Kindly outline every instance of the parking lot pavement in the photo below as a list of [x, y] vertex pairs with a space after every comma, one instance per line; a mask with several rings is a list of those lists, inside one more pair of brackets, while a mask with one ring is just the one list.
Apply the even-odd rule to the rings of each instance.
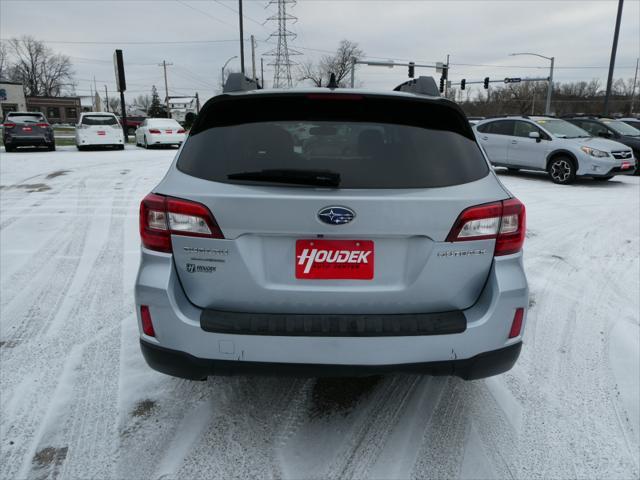
[[470, 383], [453, 378], [400, 375], [359, 379], [215, 378], [203, 383], [173, 379], [149, 370], [139, 352], [132, 290], [138, 259], [137, 209], [139, 200], [160, 180], [176, 150], [140, 150], [81, 152], [64, 147], [55, 152], [0, 152], [0, 407], [0, 478], [196, 478], [200, 477], [335, 478], [638, 478], [639, 434], [640, 186], [638, 177], [619, 177], [605, 183], [582, 180], [571, 186], [557, 186], [539, 174], [499, 175], [507, 187], [527, 205], [528, 221], [525, 263], [531, 289], [530, 309], [521, 359], [508, 374]]

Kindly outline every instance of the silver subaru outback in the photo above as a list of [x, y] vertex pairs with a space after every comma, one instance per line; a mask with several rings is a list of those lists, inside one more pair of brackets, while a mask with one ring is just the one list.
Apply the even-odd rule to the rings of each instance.
[[142, 352], [150, 367], [170, 375], [197, 380], [210, 376], [241, 373], [277, 375], [365, 375], [401, 371], [475, 379], [506, 372], [519, 357], [528, 301], [528, 286], [521, 258], [525, 234], [525, 207], [496, 179], [460, 107], [445, 99], [413, 93], [317, 89], [244, 91], [213, 97], [204, 107], [165, 177], [140, 204], [141, 261], [134, 291]]

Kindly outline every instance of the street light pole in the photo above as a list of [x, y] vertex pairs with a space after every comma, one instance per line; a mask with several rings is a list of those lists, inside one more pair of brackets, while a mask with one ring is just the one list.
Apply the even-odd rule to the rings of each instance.
[[222, 73], [221, 82], [223, 90], [225, 81], [224, 76], [224, 71], [229, 62], [234, 59], [238, 58], [238, 56], [232, 56], [225, 62], [221, 70], [221, 75]]
[[553, 85], [553, 77], [555, 57], [549, 57], [534, 53], [511, 53], [510, 56], [527, 55], [532, 56], [536, 56], [550, 61], [550, 70], [548, 80], [548, 88], [546, 101], [545, 108], [545, 115], [551, 115], [551, 101]]

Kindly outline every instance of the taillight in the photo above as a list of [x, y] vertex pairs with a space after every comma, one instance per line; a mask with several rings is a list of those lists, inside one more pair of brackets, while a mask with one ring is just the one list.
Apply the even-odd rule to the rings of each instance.
[[162, 132], [158, 129], [151, 129], [150, 128], [149, 133], [154, 134], [159, 134]]
[[148, 336], [155, 337], [155, 333], [150, 313], [149, 306], [143, 305], [140, 307], [141, 313], [141, 321], [143, 333]]
[[185, 129], [179, 129], [178, 128], [177, 133], [182, 134], [186, 133]]
[[13, 123], [4, 123], [3, 126], [5, 128], [13, 128], [17, 125]]
[[181, 199], [153, 194], [149, 194], [142, 201], [140, 207], [140, 233], [143, 246], [151, 250], [172, 253], [171, 235], [178, 235], [222, 239], [224, 237], [215, 219], [207, 207], [199, 203]]
[[37, 123], [36, 126], [39, 127], [44, 128], [48, 128], [50, 125], [47, 123]]
[[508, 200], [475, 206], [466, 209], [458, 217], [446, 240], [449, 242], [470, 241], [488, 239], [496, 239], [494, 256], [508, 255], [520, 251], [524, 243], [526, 226], [526, 215], [524, 205], [516, 198]]

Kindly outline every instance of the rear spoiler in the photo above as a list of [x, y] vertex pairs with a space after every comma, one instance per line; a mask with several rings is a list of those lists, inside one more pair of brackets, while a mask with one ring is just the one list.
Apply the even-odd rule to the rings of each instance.
[[228, 76], [223, 88], [223, 93], [245, 91], [257, 90], [262, 88], [258, 81], [245, 76], [243, 73], [230, 73]]
[[395, 91], [411, 93], [425, 95], [435, 97], [440, 97], [440, 92], [437, 84], [433, 77], [429, 76], [421, 76], [417, 78], [407, 81], [397, 86], [394, 90]]

